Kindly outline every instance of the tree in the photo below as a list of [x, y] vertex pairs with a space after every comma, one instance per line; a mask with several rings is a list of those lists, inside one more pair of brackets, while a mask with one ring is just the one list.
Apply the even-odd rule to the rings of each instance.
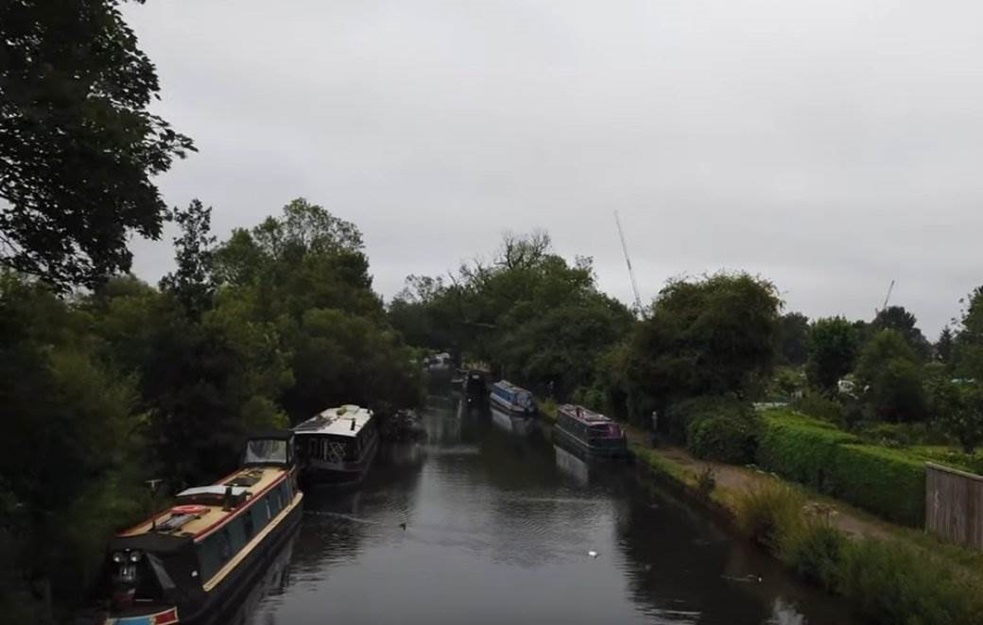
[[956, 374], [964, 378], [973, 379], [977, 381], [983, 381], [983, 286], [979, 286], [965, 298], [959, 301], [965, 306], [963, 311], [960, 326], [954, 340], [954, 350]]
[[809, 319], [805, 315], [795, 312], [790, 312], [780, 317], [779, 334], [779, 347], [782, 363], [791, 366], [799, 366], [805, 364], [808, 358]]
[[181, 229], [181, 235], [174, 239], [177, 269], [163, 278], [159, 284], [162, 291], [172, 293], [192, 318], [197, 319], [211, 306], [215, 287], [213, 274], [214, 264], [214, 253], [213, 248], [216, 238], [210, 234], [211, 207], [205, 208], [199, 200], [194, 199], [185, 211], [174, 211], [174, 218]]
[[978, 385], [955, 382], [949, 379], [938, 379], [929, 389], [930, 406], [934, 417], [941, 423], [946, 432], [958, 440], [965, 453], [972, 454], [983, 441], [983, 392]]
[[937, 360], [948, 366], [953, 364], [954, 340], [954, 336], [952, 331], [949, 326], [945, 326], [941, 332], [937, 341], [934, 347], [934, 353]]
[[839, 380], [853, 369], [858, 350], [859, 337], [855, 325], [841, 317], [820, 318], [810, 326], [809, 339], [809, 356], [807, 364], [807, 376], [813, 386], [825, 392], [835, 392]]
[[889, 329], [898, 332], [911, 347], [921, 362], [927, 359], [931, 351], [931, 346], [917, 325], [917, 318], [902, 306], [890, 306], [878, 312], [871, 324], [869, 330], [871, 336], [884, 329]]
[[861, 387], [865, 389], [864, 398], [874, 409], [875, 413], [882, 419], [894, 422], [908, 422], [922, 420], [926, 414], [926, 401], [916, 353], [900, 332], [886, 328], [874, 335], [863, 348], [857, 363], [856, 376]]
[[771, 372], [776, 356], [774, 347], [778, 330], [781, 301], [772, 283], [744, 274], [725, 274], [721, 273], [695, 281], [674, 281], [664, 288], [653, 306], [651, 318], [635, 325], [625, 348], [608, 359], [607, 363], [616, 369], [605, 374], [618, 389], [615, 393], [627, 398], [629, 416], [637, 420], [647, 419], [651, 410], [664, 409], [672, 402], [702, 395], [728, 395], [749, 396]]
[[38, 276], [63, 289], [78, 284], [91, 286], [108, 275], [129, 269], [132, 257], [125, 244], [130, 233], [157, 239], [167, 210], [151, 178], [169, 169], [173, 160], [194, 149], [190, 139], [173, 131], [167, 122], [146, 110], [160, 90], [154, 66], [138, 47], [136, 37], [120, 16], [120, 0], [92, 0], [84, 2], [7, 2], [0, 4], [0, 145], [0, 231], [0, 260], [7, 267]]

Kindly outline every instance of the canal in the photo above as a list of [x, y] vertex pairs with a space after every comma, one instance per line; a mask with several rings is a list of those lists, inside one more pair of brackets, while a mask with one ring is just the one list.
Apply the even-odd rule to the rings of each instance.
[[363, 487], [350, 494], [315, 492], [305, 495], [305, 517], [294, 539], [242, 610], [237, 621], [250, 625], [420, 623], [660, 623], [820, 625], [860, 625], [843, 604], [787, 575], [777, 563], [674, 498], [637, 483], [629, 469], [616, 466], [593, 466], [553, 444], [539, 424], [462, 407], [455, 397], [432, 397], [424, 419], [429, 438], [425, 443], [383, 447]]

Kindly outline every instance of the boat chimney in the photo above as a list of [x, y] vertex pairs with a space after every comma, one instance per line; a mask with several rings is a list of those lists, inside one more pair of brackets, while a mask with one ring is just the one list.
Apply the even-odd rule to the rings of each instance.
[[355, 430], [356, 423], [356, 419], [352, 417], [351, 422], [350, 430], [353, 431]]
[[233, 487], [230, 485], [228, 485], [225, 490], [223, 506], [223, 510], [226, 511], [232, 510], [234, 506], [233, 503]]

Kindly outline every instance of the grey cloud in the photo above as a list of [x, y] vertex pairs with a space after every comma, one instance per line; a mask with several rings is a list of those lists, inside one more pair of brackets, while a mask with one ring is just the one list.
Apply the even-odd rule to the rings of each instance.
[[[983, 229], [983, 177], [976, 172], [983, 150], [983, 4], [952, 0], [920, 5], [892, 0], [723, 0], [601, 3], [582, 1], [295, 0], [273, 4], [247, 0], [156, 1], [126, 9], [145, 49], [157, 63], [165, 93], [157, 109], [179, 129], [194, 136], [201, 151], [160, 179], [169, 203], [182, 205], [195, 196], [216, 207], [213, 222], [219, 233], [254, 224], [293, 197], [303, 195], [359, 225], [365, 235], [376, 286], [387, 297], [398, 291], [407, 273], [439, 273], [456, 267], [462, 258], [493, 251], [503, 230], [549, 229], [560, 252], [594, 256], [602, 288], [627, 301], [631, 294], [611, 211], [621, 211], [644, 299], [652, 298], [669, 276], [741, 267], [771, 278], [783, 290], [791, 310], [869, 318], [892, 278], [899, 280], [893, 301], [910, 307], [932, 335], [958, 311], [957, 299], [981, 282], [979, 234]], [[167, 245], [136, 243], [138, 273], [153, 280], [169, 269]]]

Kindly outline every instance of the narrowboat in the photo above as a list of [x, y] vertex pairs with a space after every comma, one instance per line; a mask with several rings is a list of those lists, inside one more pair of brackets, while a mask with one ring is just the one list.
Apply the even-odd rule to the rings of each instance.
[[482, 404], [488, 399], [488, 372], [478, 369], [470, 369], [466, 371], [461, 383], [463, 392], [469, 404]]
[[490, 401], [500, 408], [513, 413], [529, 416], [536, 414], [536, 407], [532, 393], [513, 384], [505, 380], [502, 380], [493, 384], [490, 395]]
[[240, 470], [211, 485], [194, 487], [177, 493], [170, 508], [111, 538], [93, 603], [76, 615], [76, 625], [125, 625], [222, 624], [233, 614], [294, 534], [301, 517], [303, 494], [297, 489], [293, 432], [285, 431], [249, 438]]
[[558, 407], [556, 424], [554, 430], [555, 435], [568, 444], [595, 457], [620, 457], [626, 455], [627, 447], [626, 436], [618, 424], [608, 417], [578, 405], [565, 404]]
[[379, 434], [373, 412], [366, 408], [355, 405], [345, 405], [334, 408], [330, 408], [296, 426], [294, 430], [296, 435], [301, 479], [305, 485], [323, 484], [328, 485], [352, 485], [360, 483], [366, 474], [378, 450]]

